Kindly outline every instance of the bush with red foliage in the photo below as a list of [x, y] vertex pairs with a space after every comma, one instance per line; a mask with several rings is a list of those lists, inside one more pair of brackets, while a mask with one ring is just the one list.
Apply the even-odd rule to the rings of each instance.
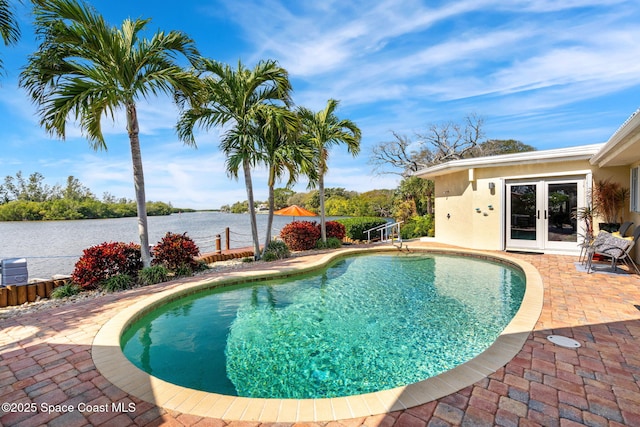
[[72, 274], [72, 280], [85, 289], [93, 289], [97, 288], [106, 280], [114, 276], [121, 274], [126, 274], [135, 278], [142, 267], [140, 245], [134, 243], [114, 242], [104, 242], [104, 243], [85, 249], [80, 259], [76, 262], [74, 270]]
[[305, 221], [295, 221], [286, 225], [280, 232], [280, 236], [281, 238], [291, 250], [298, 251], [307, 250], [315, 248], [318, 240], [320, 237], [320, 230], [315, 222]]
[[[344, 225], [336, 221], [328, 221], [325, 223], [326, 229], [326, 237], [329, 238], [333, 237], [338, 239], [343, 240], [346, 234], [346, 229]], [[320, 230], [320, 225], [318, 225], [318, 229]]]
[[165, 265], [170, 271], [175, 271], [182, 267], [187, 266], [193, 270], [199, 263], [193, 258], [199, 255], [199, 249], [192, 239], [186, 235], [186, 232], [182, 234], [178, 234], [167, 232], [165, 236], [156, 245], [153, 249], [153, 256], [152, 265]]

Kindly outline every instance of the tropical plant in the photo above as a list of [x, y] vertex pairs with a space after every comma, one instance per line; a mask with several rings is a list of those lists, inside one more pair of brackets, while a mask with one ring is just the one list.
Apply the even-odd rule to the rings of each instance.
[[349, 153], [355, 156], [360, 152], [361, 131], [355, 123], [347, 119], [339, 119], [335, 113], [340, 101], [329, 99], [324, 109], [314, 113], [313, 111], [303, 107], [299, 108], [299, 112], [302, 122], [302, 138], [307, 139], [316, 149], [317, 181], [310, 178], [310, 184], [317, 184], [320, 202], [320, 213], [321, 241], [326, 242], [326, 233], [324, 197], [324, 177], [328, 169], [328, 158], [329, 148], [333, 145], [345, 144]]
[[199, 255], [199, 249], [193, 240], [184, 233], [178, 234], [167, 232], [165, 236], [153, 247], [153, 265], [163, 265], [171, 271], [176, 271], [183, 266], [187, 266], [192, 270], [198, 266], [198, 262], [194, 258]]
[[169, 271], [164, 265], [156, 265], [144, 268], [139, 272], [138, 279], [138, 283], [142, 286], [146, 286], [164, 282], [168, 279], [168, 275]]
[[284, 241], [275, 240], [268, 243], [262, 257], [263, 261], [271, 261], [288, 258], [290, 255], [290, 251], [288, 247]]
[[596, 182], [593, 191], [593, 208], [595, 213], [607, 224], [613, 224], [622, 222], [620, 213], [623, 208], [625, 203], [629, 197], [629, 189], [623, 186], [618, 182], [613, 181], [609, 178], [604, 180], [600, 180]]
[[187, 277], [192, 275], [194, 270], [193, 269], [189, 264], [182, 264], [175, 269], [175, 276], [178, 277]]
[[594, 235], [593, 221], [595, 213], [592, 205], [590, 203], [589, 205], [578, 208], [571, 213], [571, 218], [583, 223], [584, 233], [578, 233], [582, 238], [583, 242], [590, 243]]
[[120, 28], [110, 26], [90, 5], [82, 1], [68, 0], [33, 0], [36, 30], [41, 42], [38, 50], [29, 57], [28, 64], [21, 74], [20, 84], [28, 91], [34, 103], [39, 106], [40, 124], [51, 134], [65, 139], [67, 120], [76, 119], [94, 151], [107, 149], [101, 126], [102, 117], [106, 115], [114, 117], [117, 110], [124, 109], [132, 158], [134, 183], [138, 218], [138, 227], [144, 267], [150, 265], [145, 189], [141, 155], [137, 104], [140, 99], [163, 93], [179, 92], [185, 97], [192, 96], [200, 85], [196, 76], [180, 67], [175, 58], [180, 53], [193, 64], [200, 58], [193, 41], [186, 34], [176, 31], [156, 32], [150, 40], [139, 37], [146, 29], [149, 19], [124, 20]]
[[366, 231], [387, 223], [387, 220], [381, 218], [371, 217], [359, 217], [355, 218], [349, 218], [336, 220], [345, 226], [346, 237], [347, 237], [353, 240], [365, 240], [368, 238]]
[[126, 274], [134, 278], [142, 267], [140, 251], [140, 246], [134, 243], [112, 242], [106, 242], [101, 244], [93, 246], [84, 250], [83, 254], [76, 263], [71, 277], [73, 281], [82, 287], [88, 289], [93, 289], [99, 287], [101, 283], [113, 276], [120, 274]]
[[125, 274], [117, 274], [103, 281], [101, 284], [102, 289], [107, 292], [115, 292], [124, 290], [129, 289], [134, 285], [134, 280], [131, 275]]
[[72, 282], [68, 282], [60, 286], [55, 288], [51, 293], [51, 298], [56, 299], [60, 299], [76, 295], [82, 291], [82, 288], [78, 285]]
[[[9, 4], [9, 0], [0, 0], [0, 36], [5, 46], [16, 44], [20, 36], [20, 29], [17, 21]], [[3, 71], [3, 63], [0, 58], [0, 71]]]
[[[434, 198], [434, 181], [423, 179], [416, 176], [412, 176], [402, 179], [396, 191], [394, 202], [394, 217], [397, 220], [405, 220], [411, 216], [429, 214], [433, 214]], [[407, 213], [407, 206], [411, 206], [410, 207]]]
[[345, 226], [341, 223], [336, 221], [327, 221], [325, 225], [326, 225], [326, 232], [327, 238], [336, 238], [342, 240], [346, 235], [346, 230]]
[[320, 237], [320, 232], [315, 222], [305, 221], [293, 221], [281, 229], [280, 234], [281, 238], [291, 250], [300, 251], [312, 249], [316, 247], [317, 242]]
[[299, 123], [298, 116], [286, 108], [270, 105], [259, 109], [256, 119], [256, 134], [258, 138], [258, 146], [268, 170], [267, 182], [268, 186], [268, 215], [263, 256], [266, 252], [268, 245], [271, 241], [271, 232], [275, 207], [275, 183], [287, 172], [289, 176], [287, 187], [292, 185], [296, 182], [299, 171], [314, 179], [315, 173], [314, 161], [315, 157], [314, 147], [310, 146], [304, 139], [299, 139]]
[[287, 71], [272, 60], [261, 61], [251, 70], [247, 68], [239, 61], [236, 69], [216, 61], [203, 59], [199, 68], [202, 74], [201, 81], [203, 90], [198, 100], [191, 100], [182, 113], [177, 128], [179, 137], [183, 140], [195, 144], [193, 132], [196, 125], [207, 130], [213, 126], [227, 126], [222, 136], [220, 147], [226, 156], [226, 168], [229, 175], [237, 180], [239, 171], [242, 167], [247, 194], [255, 259], [260, 259], [260, 245], [258, 233], [251, 175], [251, 169], [263, 160], [259, 145], [256, 122], [263, 109], [270, 105], [284, 105], [289, 107], [291, 87]]
[[327, 237], [327, 241], [325, 242], [324, 242], [320, 239], [317, 241], [316, 246], [317, 249], [335, 249], [339, 248], [343, 245], [342, 244], [341, 240], [335, 237]]
[[434, 215], [426, 214], [425, 215], [412, 217], [402, 224], [400, 230], [401, 237], [404, 239], [410, 239], [425, 236], [433, 237], [435, 234], [435, 228]]

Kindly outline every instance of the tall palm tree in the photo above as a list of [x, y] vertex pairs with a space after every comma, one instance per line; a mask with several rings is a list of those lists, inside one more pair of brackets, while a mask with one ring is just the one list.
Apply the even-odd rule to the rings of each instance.
[[260, 111], [267, 105], [282, 105], [289, 106], [291, 87], [287, 71], [272, 60], [261, 61], [252, 69], [248, 69], [239, 61], [236, 69], [217, 61], [203, 59], [200, 68], [203, 76], [201, 80], [204, 88], [198, 102], [192, 102], [183, 112], [178, 124], [178, 134], [181, 139], [195, 143], [193, 132], [195, 126], [208, 130], [213, 126], [228, 126], [222, 137], [220, 148], [227, 155], [226, 166], [228, 174], [236, 179], [242, 167], [247, 194], [255, 259], [260, 259], [260, 244], [258, 235], [251, 174], [251, 169], [264, 160], [259, 145], [259, 138], [256, 134], [256, 121]]
[[[319, 193], [322, 241], [326, 243], [326, 228], [324, 198], [324, 176], [328, 169], [327, 163], [329, 148], [334, 145], [345, 144], [349, 153], [355, 156], [359, 153], [360, 148], [361, 132], [358, 126], [349, 119], [340, 119], [334, 114], [340, 102], [333, 99], [329, 99], [325, 108], [315, 113], [307, 108], [301, 107], [298, 111], [302, 121], [303, 137], [307, 139], [316, 147], [317, 183]], [[312, 179], [311, 184], [316, 184]]]
[[315, 179], [314, 159], [316, 158], [314, 147], [307, 143], [307, 140], [300, 138], [300, 124], [298, 115], [286, 108], [275, 106], [267, 106], [261, 109], [257, 118], [257, 134], [259, 138], [259, 146], [263, 156], [263, 160], [268, 170], [268, 204], [269, 208], [263, 256], [271, 239], [271, 232], [273, 221], [275, 199], [274, 194], [274, 188], [277, 180], [281, 179], [287, 172], [289, 176], [287, 187], [295, 183], [299, 174], [301, 173]]
[[[8, 46], [17, 43], [20, 36], [20, 29], [17, 21], [13, 13], [9, 4], [9, 0], [0, 0], [0, 36], [5, 46]], [[3, 71], [3, 63], [0, 58], [0, 72]]]
[[150, 266], [150, 258], [144, 180], [140, 146], [137, 102], [156, 94], [178, 92], [186, 96], [195, 92], [199, 83], [197, 77], [178, 65], [176, 57], [183, 54], [193, 65], [200, 58], [192, 39], [182, 32], [156, 32], [150, 40], [138, 37], [150, 21], [146, 19], [124, 20], [120, 28], [109, 26], [93, 8], [83, 1], [67, 0], [33, 0], [36, 31], [42, 41], [37, 52], [31, 55], [27, 65], [21, 74], [21, 85], [25, 87], [39, 108], [40, 122], [49, 133], [65, 139], [67, 120], [73, 119], [78, 122], [91, 147], [96, 151], [108, 149], [100, 126], [103, 116], [114, 116], [117, 110], [125, 109], [133, 167], [133, 173], [143, 265]]

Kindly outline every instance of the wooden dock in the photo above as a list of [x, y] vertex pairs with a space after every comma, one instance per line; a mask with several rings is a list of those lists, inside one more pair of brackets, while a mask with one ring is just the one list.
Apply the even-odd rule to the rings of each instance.
[[249, 257], [253, 259], [254, 255], [254, 251], [253, 247], [245, 247], [243, 248], [231, 249], [205, 253], [197, 257], [196, 256], [196, 260], [201, 260], [208, 264], [220, 261], [224, 261], [234, 259], [245, 258]]

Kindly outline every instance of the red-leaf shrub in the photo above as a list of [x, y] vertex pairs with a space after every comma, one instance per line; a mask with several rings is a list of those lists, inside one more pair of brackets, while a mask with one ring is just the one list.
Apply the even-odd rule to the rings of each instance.
[[[329, 238], [334, 237], [340, 240], [344, 239], [346, 233], [346, 229], [344, 225], [338, 222], [334, 221], [328, 221], [325, 223], [326, 229], [326, 237]], [[320, 223], [317, 228], [320, 230]]]
[[153, 249], [153, 256], [152, 265], [165, 265], [170, 271], [175, 271], [182, 267], [188, 266], [193, 270], [199, 263], [193, 258], [199, 255], [199, 249], [192, 239], [185, 234], [187, 233], [179, 234], [168, 232]]
[[140, 245], [134, 243], [114, 242], [106, 242], [101, 244], [85, 249], [80, 259], [76, 262], [74, 270], [72, 274], [72, 280], [84, 288], [89, 289], [93, 289], [98, 287], [106, 280], [114, 276], [121, 274], [126, 274], [135, 278], [142, 267]]
[[305, 221], [294, 221], [281, 229], [280, 234], [281, 239], [285, 242], [290, 249], [296, 251], [307, 250], [315, 248], [317, 242], [320, 237], [320, 231], [315, 222]]

